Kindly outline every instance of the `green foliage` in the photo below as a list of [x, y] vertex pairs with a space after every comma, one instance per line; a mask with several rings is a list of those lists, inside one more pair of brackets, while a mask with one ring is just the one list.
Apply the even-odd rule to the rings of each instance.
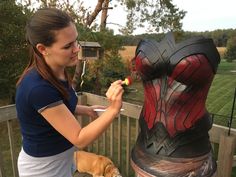
[[82, 89], [82, 91], [87, 91], [99, 94], [104, 94], [102, 90], [106, 91], [110, 84], [116, 80], [120, 79], [124, 79], [125, 77], [128, 73], [128, 69], [127, 69], [122, 61], [120, 56], [116, 55], [111, 55], [107, 54], [103, 59], [100, 59], [92, 61], [88, 61], [86, 73], [84, 77], [84, 83]]
[[[52, 7], [64, 10], [65, 11], [73, 18], [76, 23], [80, 24], [84, 24], [86, 23], [85, 21], [87, 13], [89, 13], [89, 10], [85, 8], [83, 2], [79, 1], [80, 0], [74, 1], [69, 2], [68, 0], [59, 0], [61, 1], [55, 0], [38, 0], [39, 4], [40, 4], [40, 8], [51, 7]], [[29, 7], [33, 5], [31, 4], [29, 4]]]
[[[118, 50], [121, 49], [122, 45], [122, 40], [118, 36], [114, 36], [113, 31], [109, 30], [104, 30], [101, 32], [94, 32], [79, 25], [77, 28], [79, 33], [79, 40], [82, 41], [94, 41], [98, 42], [101, 46], [103, 51], [102, 54], [98, 60], [91, 61], [87, 61], [86, 70], [86, 72], [84, 78], [84, 83], [81, 89], [79, 90], [93, 92], [99, 94], [101, 94], [102, 88], [107, 88], [108, 85], [113, 81], [124, 78], [125, 74], [127, 73], [127, 69], [124, 64], [121, 60], [121, 58], [118, 53]], [[81, 81], [80, 79], [79, 84]]]
[[143, 24], [148, 24], [148, 31], [150, 32], [171, 31], [181, 31], [182, 25], [181, 21], [184, 17], [186, 13], [185, 11], [181, 10], [174, 5], [173, 6], [172, 0], [156, 0], [158, 1], [142, 0], [137, 1], [135, 0], [117, 0], [122, 3], [121, 4], [126, 6], [127, 12], [127, 18], [126, 27], [120, 30], [124, 35], [127, 35], [132, 34], [136, 27], [142, 27], [146, 26]]
[[28, 11], [24, 11], [23, 6], [17, 6], [14, 1], [1, 1], [0, 4], [0, 35], [1, 33], [0, 42], [0, 82], [0, 98], [7, 98], [5, 97], [12, 98], [15, 92], [15, 87], [16, 81], [18, 77], [22, 72], [28, 60], [25, 40], [24, 29], [26, 23], [27, 15]]
[[[132, 34], [134, 30], [138, 27], [142, 27], [147, 23], [149, 31], [155, 32], [164, 31], [168, 30], [177, 31], [181, 30], [182, 26], [181, 20], [184, 18], [186, 12], [176, 7], [172, 2], [172, 0], [159, 0], [155, 1], [149, 0], [138, 0], [140, 1], [132, 0], [118, 0], [114, 1], [109, 1], [109, 6], [116, 8], [118, 5], [123, 7], [127, 12], [127, 21], [126, 26], [119, 30], [125, 35]], [[105, 0], [93, 1], [97, 4], [93, 11], [89, 8], [85, 8], [83, 0], [72, 1], [64, 0], [37, 0], [40, 8], [45, 7], [55, 7], [60, 9], [65, 10], [74, 18], [77, 23], [83, 24], [83, 26], [87, 26], [92, 24], [93, 28], [98, 30], [98, 24], [96, 20], [98, 15], [100, 11], [103, 11], [102, 7], [107, 3]], [[20, 0], [30, 8], [35, 7], [35, 3], [33, 1], [25, 0]], [[103, 21], [104, 17], [102, 17], [101, 22]]]
[[123, 44], [121, 39], [119, 37], [115, 36], [114, 35], [112, 30], [104, 30], [101, 32], [95, 33], [95, 37], [93, 38], [97, 39], [97, 40], [101, 45], [105, 51], [112, 51], [112, 52], [117, 54], [119, 49], [121, 49], [122, 45]]
[[236, 35], [235, 37], [231, 37], [227, 42], [227, 47], [225, 55], [225, 58], [228, 60], [226, 61], [231, 61], [236, 59]]
[[127, 68], [125, 68], [124, 64], [121, 60], [121, 57], [120, 57], [116, 55], [111, 55], [104, 59], [103, 65], [103, 69], [102, 82], [103, 87], [107, 87], [113, 82], [116, 80], [120, 79], [124, 79], [127, 74]]

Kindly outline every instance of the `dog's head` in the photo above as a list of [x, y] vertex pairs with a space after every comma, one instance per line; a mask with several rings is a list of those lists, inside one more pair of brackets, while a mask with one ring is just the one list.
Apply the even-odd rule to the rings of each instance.
[[104, 173], [104, 177], [122, 177], [118, 169], [118, 168], [115, 167], [114, 164], [108, 164], [105, 169]]

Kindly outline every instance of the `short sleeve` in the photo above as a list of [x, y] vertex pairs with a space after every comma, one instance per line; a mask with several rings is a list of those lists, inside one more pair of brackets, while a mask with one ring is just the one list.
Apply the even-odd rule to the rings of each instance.
[[31, 92], [30, 92], [28, 100], [29, 100], [29, 103], [36, 111], [41, 112], [45, 109], [49, 107], [52, 107], [63, 103], [63, 99], [59, 91], [55, 88], [49, 85], [42, 85], [32, 88]]

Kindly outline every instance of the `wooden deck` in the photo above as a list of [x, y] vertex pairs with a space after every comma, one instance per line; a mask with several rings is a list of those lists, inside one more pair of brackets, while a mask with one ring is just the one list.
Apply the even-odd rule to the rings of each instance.
[[[130, 153], [139, 132], [139, 128], [138, 119], [142, 108], [141, 106], [125, 102], [123, 102], [124, 111], [121, 112], [108, 129], [102, 136], [91, 145], [89, 146], [87, 150], [94, 153], [104, 155], [110, 158], [119, 169], [123, 177], [134, 177], [135, 175], [133, 170], [130, 164]], [[236, 147], [236, 129], [231, 129], [231, 133], [229, 137], [228, 132], [228, 128], [220, 125], [213, 124], [213, 126], [209, 133], [214, 152], [216, 154], [217, 162], [217, 177], [231, 177], [232, 167], [236, 167], [236, 157], [234, 154]], [[12, 123], [17, 117], [16, 112], [15, 105], [7, 105], [9, 106], [0, 107], [0, 123], [6, 123], [6, 133], [2, 136], [8, 137], [10, 150], [9, 149], [0, 149], [0, 177], [18, 177], [17, 170], [16, 160], [18, 155], [16, 151], [15, 142], [14, 131], [14, 127]], [[79, 104], [86, 105], [108, 105], [107, 99], [104, 97], [88, 93], [84, 93], [78, 96], [79, 100]], [[78, 117], [78, 121], [80, 122], [82, 126], [86, 125], [89, 121], [90, 118]], [[86, 174], [82, 174], [76, 173], [74, 177], [91, 177], [91, 175]], [[10, 170], [12, 175], [6, 174], [6, 159], [8, 160], [7, 165], [9, 163], [8, 174]], [[9, 157], [5, 158], [6, 154], [9, 154]]]

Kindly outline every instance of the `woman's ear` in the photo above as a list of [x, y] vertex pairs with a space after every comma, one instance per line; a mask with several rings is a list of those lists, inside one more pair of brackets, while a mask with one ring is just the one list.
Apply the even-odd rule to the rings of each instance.
[[36, 46], [37, 50], [44, 56], [47, 56], [48, 55], [47, 48], [45, 47], [46, 46], [40, 43], [39, 42]]

